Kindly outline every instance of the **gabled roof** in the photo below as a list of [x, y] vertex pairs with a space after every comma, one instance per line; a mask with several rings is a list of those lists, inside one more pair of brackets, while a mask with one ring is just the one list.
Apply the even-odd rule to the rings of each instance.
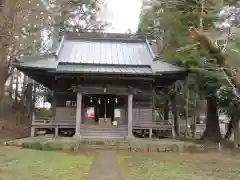
[[17, 62], [17, 66], [25, 67], [28, 68], [45, 69], [50, 69], [52, 70], [57, 68], [58, 64], [56, 57], [51, 55], [47, 55], [49, 56], [26, 56], [19, 58]]
[[111, 65], [137, 65], [135, 66], [149, 65], [153, 59], [153, 57], [150, 52], [149, 48], [145, 40], [133, 41], [117, 41], [109, 40], [109, 41], [98, 39], [91, 39], [93, 40], [82, 38], [76, 39], [78, 40], [72, 39], [66, 39], [63, 44], [58, 58], [59, 62], [68, 63], [94, 64]]
[[125, 74], [146, 74], [150, 75], [186, 71], [185, 69], [160, 60], [156, 60], [156, 56], [151, 46], [146, 38], [127, 34], [110, 34], [88, 33], [81, 33], [80, 36], [75, 34], [68, 34], [63, 38], [55, 55], [44, 57], [21, 57], [16, 65], [25, 68], [39, 68], [51, 70], [51, 72], [62, 73], [94, 73]]

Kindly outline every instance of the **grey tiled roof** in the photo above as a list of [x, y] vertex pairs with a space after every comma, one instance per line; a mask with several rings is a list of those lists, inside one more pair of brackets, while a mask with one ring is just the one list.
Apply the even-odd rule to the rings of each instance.
[[58, 65], [56, 72], [73, 72], [92, 73], [102, 73], [119, 74], [153, 74], [153, 73], [150, 67], [133, 67], [115, 66], [105, 66], [87, 65]]
[[56, 57], [52, 56], [44, 57], [39, 57], [29, 56], [27, 57], [21, 57], [19, 60], [19, 65], [21, 66], [33, 68], [38, 68], [55, 69], [57, 67], [58, 63], [56, 60]]
[[84, 40], [67, 40], [63, 43], [62, 48], [59, 55], [59, 62], [74, 63], [98, 64], [127, 65], [148, 65], [152, 62], [153, 58], [150, 51], [148, 46], [145, 41], [133, 42], [111, 41], [107, 41], [95, 40], [89, 41], [82, 39]]
[[153, 72], [160, 73], [175, 72], [180, 71], [184, 71], [187, 69], [171, 64], [164, 61], [158, 60], [156, 62], [155, 60], [152, 64], [152, 68]]
[[167, 62], [161, 61], [161, 59], [156, 61], [157, 49], [155, 44], [150, 45], [146, 39], [142, 38], [129, 38], [125, 39], [120, 37], [115, 39], [113, 37], [109, 38], [103, 37], [92, 37], [90, 36], [86, 37], [82, 37], [72, 38], [64, 38], [60, 44], [60, 46], [56, 54], [56, 56], [36, 58], [37, 57], [22, 57], [18, 65], [26, 67], [49, 69], [53, 69], [57, 72], [65, 72], [74, 73], [78, 72], [89, 73], [102, 73], [135, 74], [160, 74], [172, 72], [185, 71], [185, 69]]

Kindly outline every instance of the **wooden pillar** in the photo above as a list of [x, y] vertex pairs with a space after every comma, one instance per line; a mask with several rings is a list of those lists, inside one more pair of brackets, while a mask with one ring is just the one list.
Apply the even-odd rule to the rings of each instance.
[[81, 127], [82, 117], [82, 94], [83, 93], [79, 92], [77, 94], [77, 102], [76, 117], [76, 125], [75, 132], [75, 136], [80, 137], [78, 136], [82, 137], [81, 136], [80, 130], [81, 128], [80, 125]]
[[[155, 116], [155, 95], [152, 95], [152, 121], [156, 121]], [[153, 134], [153, 130], [151, 127], [149, 130], [149, 138], [151, 139]]]
[[128, 139], [132, 139], [133, 137], [132, 129], [133, 113], [133, 94], [129, 94], [128, 97], [128, 133], [127, 137]]
[[165, 88], [164, 91], [164, 97], [165, 95], [164, 99], [165, 97], [164, 106], [164, 119], [165, 121], [169, 121], [169, 101], [168, 92], [168, 88]]
[[36, 129], [37, 128], [33, 127], [33, 124], [35, 120], [35, 112], [34, 110], [32, 114], [32, 118], [31, 131], [31, 137], [35, 137], [36, 135]]
[[35, 137], [36, 135], [36, 131], [35, 127], [31, 127], [31, 137]]
[[53, 118], [55, 121], [56, 113], [56, 93], [54, 90], [52, 93], [52, 103], [51, 101], [52, 111]]
[[152, 138], [153, 130], [151, 127], [149, 130], [149, 138], [151, 139]]
[[59, 127], [55, 127], [55, 137], [58, 137], [59, 135]]
[[153, 95], [152, 98], [152, 121], [156, 121], [155, 116], [155, 95]]

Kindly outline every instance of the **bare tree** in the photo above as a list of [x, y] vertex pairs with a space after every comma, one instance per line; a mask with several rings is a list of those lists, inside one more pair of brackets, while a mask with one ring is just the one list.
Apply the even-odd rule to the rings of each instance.
[[41, 38], [41, 31], [38, 31], [48, 25], [48, 21], [46, 17], [47, 17], [51, 14], [45, 10], [39, 3], [39, 1], [35, 0], [24, 1], [18, 0], [1, 0], [0, 19], [0, 99], [2, 99], [4, 94], [4, 86], [9, 76], [13, 71], [12, 63], [14, 59], [22, 50], [31, 48], [34, 46], [38, 46], [40, 42]]
[[[41, 1], [37, 0], [30, 0], [26, 1], [20, 0], [1, 0], [0, 3], [0, 102], [4, 94], [4, 85], [14, 68], [12, 64], [16, 56], [20, 56], [23, 54], [44, 53], [48, 53], [48, 48], [42, 48], [46, 45], [47, 39], [52, 39], [52, 34], [56, 34], [55, 39], [57, 39], [59, 34], [55, 31], [72, 31], [90, 30], [92, 31], [97, 30], [101, 30], [105, 24], [97, 18], [99, 9], [97, 5], [101, 3], [101, 0], [93, 1], [71, 0], [62, 0], [58, 1], [50, 0], [45, 0]], [[43, 36], [43, 31], [47, 31], [49, 36], [47, 38]], [[53, 45], [58, 43], [52, 42]]]

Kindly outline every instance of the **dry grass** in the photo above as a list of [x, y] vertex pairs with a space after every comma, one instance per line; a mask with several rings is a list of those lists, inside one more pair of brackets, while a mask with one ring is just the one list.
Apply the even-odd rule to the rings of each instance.
[[185, 153], [181, 154], [167, 153], [152, 153], [118, 154], [118, 161], [121, 172], [125, 179], [130, 180], [138, 180], [142, 179], [155, 180], [163, 179], [166, 180], [170, 179], [183, 180], [228, 180], [226, 179], [236, 180], [240, 179], [240, 153], [239, 155], [227, 153], [218, 153], [213, 152], [209, 153], [193, 154]]
[[15, 119], [15, 116], [9, 116], [8, 118], [4, 119], [0, 119], [0, 142], [7, 141], [7, 140], [11, 140], [19, 138], [27, 137], [30, 133], [28, 128], [25, 127], [27, 126], [16, 126], [16, 122], [12, 119]]
[[0, 180], [17, 180], [15, 179], [24, 180], [44, 180], [42, 179], [51, 180], [85, 180], [94, 156], [92, 156], [81, 154], [75, 154], [73, 155], [69, 153], [59, 152], [52, 152], [42, 151], [30, 150], [8, 147], [0, 147]]

